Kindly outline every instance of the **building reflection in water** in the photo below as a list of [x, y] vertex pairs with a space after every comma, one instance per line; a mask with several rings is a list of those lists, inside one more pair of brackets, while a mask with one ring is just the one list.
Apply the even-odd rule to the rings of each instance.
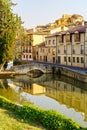
[[34, 83], [35, 84], [27, 84], [29, 83], [25, 84], [27, 83], [22, 83], [23, 88], [24, 92], [26, 92], [30, 93], [34, 95], [42, 94], [45, 93], [45, 87], [42, 86]]
[[61, 104], [62, 104], [66, 105], [68, 109], [73, 108], [75, 111], [83, 113], [82, 114], [83, 117], [84, 115], [84, 121], [87, 122], [87, 84], [81, 83], [78, 81], [76, 81], [72, 79], [64, 77], [59, 78], [57, 77], [58, 78], [55, 77], [45, 76], [44, 79], [35, 79], [35, 80], [34, 82], [31, 78], [31, 82], [27, 80], [28, 81], [24, 80], [24, 78], [19, 81], [21, 82], [18, 82], [20, 78], [15, 78], [14, 81], [16, 83], [22, 87], [23, 91], [28, 92], [26, 93], [30, 93], [34, 95], [44, 94], [48, 97], [52, 98], [59, 102]]

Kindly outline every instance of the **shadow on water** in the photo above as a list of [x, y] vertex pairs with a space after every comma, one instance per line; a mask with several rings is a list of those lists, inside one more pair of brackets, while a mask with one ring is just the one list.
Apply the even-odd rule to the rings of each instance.
[[41, 76], [43, 73], [42, 71], [35, 69], [36, 70], [32, 70], [27, 73], [28, 76], [33, 78], [37, 78]]

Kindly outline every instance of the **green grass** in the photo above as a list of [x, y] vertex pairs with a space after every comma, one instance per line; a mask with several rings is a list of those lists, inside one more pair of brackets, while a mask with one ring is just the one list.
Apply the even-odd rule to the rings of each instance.
[[46, 130], [44, 128], [37, 123], [35, 123], [25, 122], [25, 121], [21, 119], [16, 115], [15, 114], [13, 111], [2, 109], [0, 107], [0, 130]]

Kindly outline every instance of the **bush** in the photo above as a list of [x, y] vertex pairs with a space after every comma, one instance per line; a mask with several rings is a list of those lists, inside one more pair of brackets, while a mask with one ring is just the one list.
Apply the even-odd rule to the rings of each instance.
[[73, 120], [69, 119], [68, 119], [64, 116], [57, 112], [52, 110], [44, 110], [30, 104], [29, 105], [25, 105], [18, 110], [17, 114], [18, 114], [25, 120], [31, 121], [35, 121], [35, 120], [40, 122], [44, 127], [50, 130], [59, 130], [57, 129], [64, 130], [79, 130], [80, 126], [81, 125], [76, 124]]
[[16, 65], [21, 65], [21, 62], [17, 59], [16, 58], [13, 62], [14, 67]]
[[26, 119], [32, 121], [36, 120], [39, 121], [41, 114], [41, 109], [40, 109], [37, 107], [30, 104], [29, 105], [25, 105], [18, 110], [17, 113], [18, 114], [24, 119]]

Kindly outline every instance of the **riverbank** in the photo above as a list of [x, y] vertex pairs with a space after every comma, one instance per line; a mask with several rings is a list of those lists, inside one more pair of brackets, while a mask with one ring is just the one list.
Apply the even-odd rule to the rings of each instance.
[[[57, 112], [52, 110], [45, 110], [37, 107], [31, 104], [28, 104], [23, 106], [17, 105], [13, 103], [12, 103], [8, 100], [0, 96], [0, 107], [6, 110], [13, 112], [17, 118], [17, 120], [23, 121], [23, 123], [27, 123], [29, 124], [31, 122], [35, 122], [39, 124], [37, 125], [42, 125], [42, 129], [53, 130], [82, 130], [82, 127], [73, 120], [71, 119], [69, 119]], [[21, 130], [25, 130], [27, 129], [23, 129]]]
[[18, 115], [14, 114], [16, 113], [14, 112], [13, 111], [0, 108], [0, 130], [45, 130], [45, 128], [41, 127], [39, 123], [39, 125], [34, 122], [35, 123], [30, 123], [26, 122], [22, 119], [19, 118]]
[[15, 73], [14, 71], [10, 71], [6, 70], [4, 71], [0, 71], [0, 76], [1, 78], [6, 77], [12, 77], [16, 74]]

